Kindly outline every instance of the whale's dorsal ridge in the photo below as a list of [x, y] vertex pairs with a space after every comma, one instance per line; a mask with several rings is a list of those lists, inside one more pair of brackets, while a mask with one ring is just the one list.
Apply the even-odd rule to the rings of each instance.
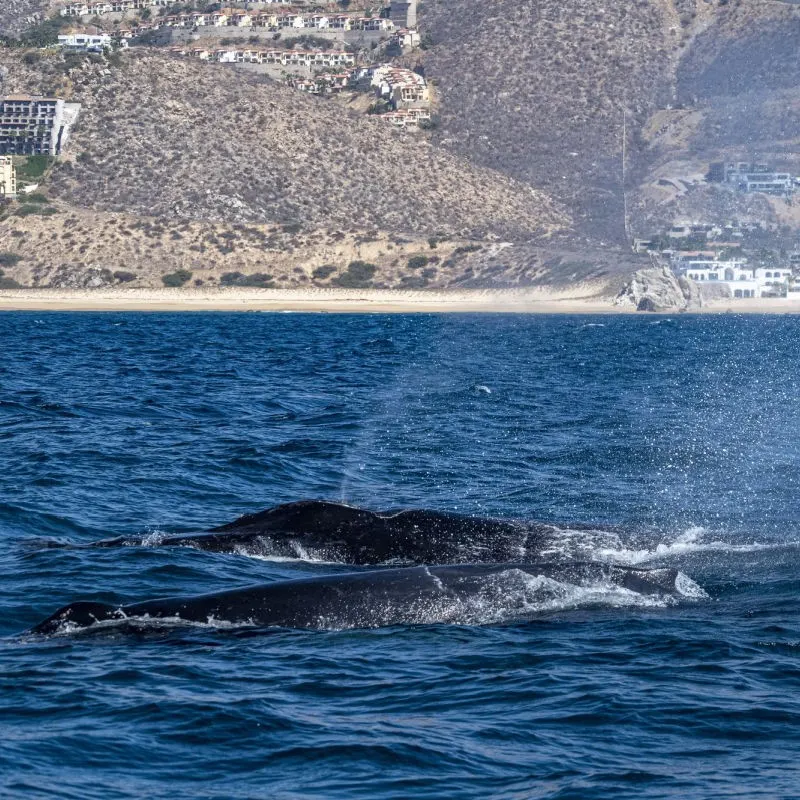
[[349, 521], [355, 518], [375, 514], [344, 503], [322, 500], [301, 500], [274, 506], [259, 512], [244, 515], [226, 524], [210, 529], [210, 532], [223, 532], [241, 528], [261, 526], [278, 529], [288, 524], [296, 525], [305, 523], [311, 525], [319, 524], [323, 519], [330, 520], [331, 517], [340, 517], [342, 521]]

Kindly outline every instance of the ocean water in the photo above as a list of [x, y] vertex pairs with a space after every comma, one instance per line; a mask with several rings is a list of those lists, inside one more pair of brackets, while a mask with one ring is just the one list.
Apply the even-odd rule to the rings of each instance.
[[[285, 314], [111, 314], [8, 313], [0, 316], [0, 778], [0, 796], [12, 798], [644, 798], [800, 798], [799, 448], [800, 434], [798, 319], [791, 317], [350, 316]], [[313, 631], [168, 625], [44, 637], [23, 633], [60, 606], [77, 598], [122, 603], [353, 569], [341, 565], [208, 553], [188, 548], [52, 549], [46, 541], [83, 543], [112, 535], [199, 530], [275, 504], [303, 498], [342, 500], [377, 509], [414, 506], [555, 522], [564, 530], [548, 559], [590, 558], [628, 565], [676, 568], [703, 590], [656, 598], [604, 586], [548, 586], [514, 576], [459, 625], [429, 615], [417, 625]]]

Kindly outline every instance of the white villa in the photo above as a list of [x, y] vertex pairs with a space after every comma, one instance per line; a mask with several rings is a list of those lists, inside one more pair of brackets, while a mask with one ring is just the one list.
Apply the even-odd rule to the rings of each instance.
[[682, 272], [686, 277], [699, 283], [712, 282], [729, 286], [733, 298], [748, 298], [765, 297], [777, 295], [784, 296], [788, 288], [792, 273], [791, 268], [754, 268], [747, 266], [746, 260], [704, 262], [688, 266]]
[[111, 48], [112, 44], [112, 39], [111, 35], [96, 29], [89, 31], [70, 30], [63, 34], [58, 34], [58, 46], [69, 52], [101, 52], [106, 48]]

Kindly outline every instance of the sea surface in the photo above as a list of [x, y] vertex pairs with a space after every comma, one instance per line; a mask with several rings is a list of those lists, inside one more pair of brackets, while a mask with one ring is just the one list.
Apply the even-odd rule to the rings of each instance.
[[[800, 798], [800, 504], [800, 319], [756, 316], [598, 317], [567, 316], [38, 313], [0, 314], [0, 795], [4, 798], [460, 798]], [[80, 598], [117, 604], [353, 569], [309, 560], [269, 560], [183, 548], [53, 549], [47, 543], [83, 543], [110, 536], [199, 530], [275, 504], [305, 498], [341, 500], [379, 510], [412, 506], [555, 522], [564, 536], [549, 558], [590, 558], [628, 565], [677, 568], [703, 590], [678, 598], [565, 586], [544, 596], [516, 582], [461, 625], [424, 618], [419, 625], [315, 631], [201, 625], [34, 637], [24, 632], [63, 604]]]

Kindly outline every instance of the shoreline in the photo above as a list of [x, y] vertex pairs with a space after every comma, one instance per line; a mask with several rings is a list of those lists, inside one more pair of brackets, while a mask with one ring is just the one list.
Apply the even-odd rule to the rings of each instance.
[[[14, 289], [0, 290], [0, 311], [144, 311], [161, 312], [184, 311], [238, 311], [336, 313], [475, 313], [643, 315], [632, 307], [614, 305], [612, 299], [586, 293], [589, 287], [576, 287], [571, 290], [560, 291], [543, 289], [473, 290], [380, 290], [216, 288], [210, 289], [103, 289], [86, 290]], [[753, 299], [722, 300], [684, 313], [693, 314], [752, 313], [757, 314], [800, 314], [800, 300]], [[673, 309], [659, 313], [672, 314], [685, 312]]]

